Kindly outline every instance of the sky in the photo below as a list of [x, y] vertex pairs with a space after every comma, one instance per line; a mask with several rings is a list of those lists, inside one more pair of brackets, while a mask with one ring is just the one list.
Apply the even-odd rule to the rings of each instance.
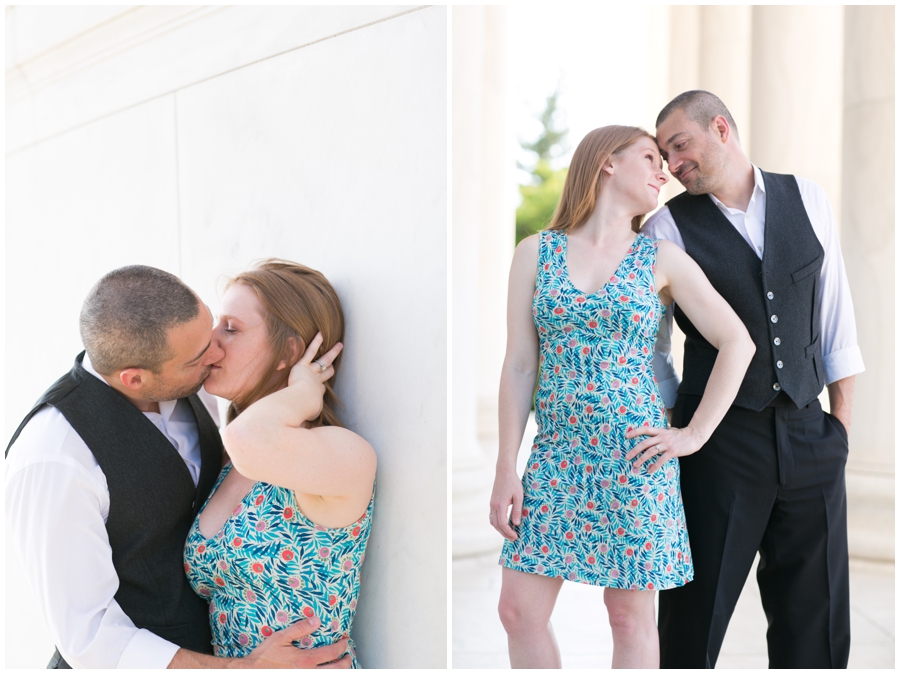
[[567, 166], [577, 143], [592, 129], [609, 124], [620, 124], [644, 126], [652, 122], [656, 111], [648, 113], [645, 97], [653, 50], [647, 46], [652, 34], [650, 12], [660, 12], [664, 9], [622, 3], [618, 6], [593, 7], [585, 5], [554, 7], [551, 14], [548, 6], [524, 7], [510, 6], [507, 11], [508, 43], [509, 120], [518, 160], [527, 162], [533, 155], [518, 149], [517, 140], [534, 140], [542, 128], [536, 118], [544, 108], [547, 96], [560, 84], [559, 106], [569, 130], [567, 138], [568, 152], [558, 161], [558, 166]]

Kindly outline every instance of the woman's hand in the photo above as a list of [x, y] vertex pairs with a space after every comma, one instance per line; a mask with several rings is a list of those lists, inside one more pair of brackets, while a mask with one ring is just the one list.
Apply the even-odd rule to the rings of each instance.
[[642, 441], [626, 454], [626, 461], [639, 457], [633, 465], [636, 470], [647, 461], [657, 458], [656, 462], [648, 468], [648, 472], [652, 474], [658, 470], [668, 461], [673, 458], [690, 455], [697, 451], [702, 447], [706, 440], [700, 433], [689, 426], [683, 429], [673, 428], [664, 429], [646, 426], [627, 431], [625, 437], [631, 439], [641, 435], [650, 436]]
[[342, 343], [338, 342], [327, 352], [317, 359], [313, 359], [323, 340], [321, 333], [317, 333], [298, 362], [292, 368], [289, 375], [288, 387], [305, 387], [307, 391], [314, 392], [317, 396], [312, 402], [312, 407], [314, 411], [307, 419], [314, 419], [321, 413], [323, 402], [323, 397], [326, 391], [325, 382], [335, 375], [332, 364], [342, 349]]
[[[522, 483], [515, 471], [506, 470], [498, 471], [495, 478], [490, 504], [489, 522], [505, 538], [513, 542], [519, 537], [509, 524], [510, 519], [516, 527], [520, 524], [522, 507], [524, 497]], [[512, 504], [512, 513], [510, 518], [509, 509]]]

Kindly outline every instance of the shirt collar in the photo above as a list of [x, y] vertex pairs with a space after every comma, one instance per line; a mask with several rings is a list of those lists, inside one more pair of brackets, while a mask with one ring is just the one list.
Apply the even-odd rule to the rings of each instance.
[[[766, 192], [765, 187], [765, 183], [762, 176], [761, 171], [757, 166], [752, 165], [754, 170], [754, 189], [746, 211], [750, 212], [758, 196], [764, 196]], [[738, 209], [733, 209], [728, 207], [713, 194], [709, 193], [710, 197], [719, 208], [734, 213], [743, 212]]]

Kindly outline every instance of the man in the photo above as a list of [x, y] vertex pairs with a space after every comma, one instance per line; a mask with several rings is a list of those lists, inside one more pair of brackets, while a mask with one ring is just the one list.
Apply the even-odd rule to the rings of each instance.
[[[757, 551], [761, 557], [756, 575], [769, 626], [767, 636], [770, 667], [846, 667], [849, 654], [849, 587], [844, 474], [855, 374], [864, 371], [834, 217], [823, 189], [806, 179], [768, 173], [752, 165], [741, 148], [736, 125], [722, 101], [706, 91], [687, 91], [670, 102], [657, 118], [657, 141], [670, 171], [687, 190], [650, 218], [644, 230], [649, 236], [671, 240], [691, 255], [745, 323], [757, 348], [735, 402], [702, 450], [680, 460], [682, 492], [695, 572], [694, 582], [660, 594], [659, 619], [662, 667], [714, 667], [731, 616]], [[671, 407], [676, 379], [668, 352], [672, 313], [686, 336], [683, 375], [672, 414], [674, 427], [686, 426], [695, 411], [717, 354], [676, 305], [661, 328], [655, 367], [666, 404]], [[823, 414], [816, 396], [827, 383], [832, 414]]]
[[[299, 622], [270, 637], [239, 663], [213, 657], [207, 603], [193, 592], [183, 572], [182, 552], [187, 532], [210, 491], [222, 465], [223, 449], [216, 424], [196, 394], [223, 352], [212, 339], [212, 316], [196, 294], [175, 276], [152, 267], [130, 266], [108, 273], [91, 290], [80, 313], [80, 331], [87, 352], [78, 355], [74, 367], [45, 393], [14, 435], [7, 450], [6, 511], [13, 538], [24, 561], [27, 576], [58, 649], [49, 668], [92, 667], [219, 668], [232, 665], [256, 667], [313, 667], [342, 657], [346, 641], [314, 650], [297, 649], [290, 643], [315, 631], [319, 619]], [[350, 667], [349, 656], [331, 666]]]

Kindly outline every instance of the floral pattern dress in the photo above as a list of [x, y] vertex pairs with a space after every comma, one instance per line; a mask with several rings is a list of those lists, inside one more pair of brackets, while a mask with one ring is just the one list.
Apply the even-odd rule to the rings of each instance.
[[[291, 490], [257, 481], [218, 533], [207, 539], [199, 531], [199, 514], [188, 535], [184, 552], [184, 569], [193, 590], [208, 601], [214, 652], [219, 657], [244, 657], [266, 637], [296, 621], [315, 615], [322, 623], [318, 630], [293, 645], [309, 649], [330, 644], [349, 634], [356, 610], [360, 584], [360, 574], [371, 524], [374, 494], [365, 513], [357, 522], [343, 528], [326, 528], [312, 523], [296, 507]], [[210, 497], [231, 469], [230, 463], [222, 471]], [[350, 646], [354, 668], [360, 667], [351, 639]]]
[[535, 407], [538, 430], [523, 478], [524, 500], [517, 541], [504, 543], [500, 564], [515, 570], [613, 588], [658, 590], [683, 585], [694, 577], [679, 485], [679, 463], [673, 459], [651, 475], [647, 463], [636, 470], [624, 456], [643, 438], [626, 439], [626, 430], [641, 426], [667, 427], [666, 416], [651, 364], [659, 322], [665, 310], [655, 289], [655, 265], [658, 242], [639, 234], [607, 285], [590, 295], [572, 285], [567, 268], [567, 235], [556, 231], [542, 232], [532, 314], [540, 339], [540, 372]]

